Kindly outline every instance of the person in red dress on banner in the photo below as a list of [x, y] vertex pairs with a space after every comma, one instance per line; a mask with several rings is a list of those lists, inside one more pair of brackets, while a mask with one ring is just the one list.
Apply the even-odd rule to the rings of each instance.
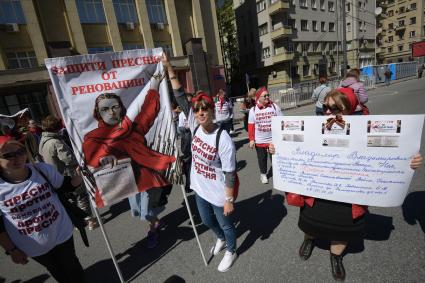
[[109, 164], [114, 164], [118, 160], [127, 158], [131, 158], [135, 175], [138, 191], [143, 192], [152, 188], [160, 188], [169, 184], [160, 172], [165, 170], [175, 161], [175, 157], [160, 153], [149, 148], [146, 141], [145, 136], [152, 126], [160, 110], [160, 97], [158, 91], [151, 89], [147, 93], [144, 101], [139, 112], [132, 122], [126, 114], [126, 109], [119, 96], [113, 93], [105, 93], [98, 96], [95, 102], [94, 117], [98, 122], [98, 127], [85, 135], [83, 145], [83, 151], [87, 165], [95, 168]]

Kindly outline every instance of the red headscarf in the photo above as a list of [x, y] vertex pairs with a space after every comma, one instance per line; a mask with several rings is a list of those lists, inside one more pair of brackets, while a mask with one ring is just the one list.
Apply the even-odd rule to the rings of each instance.
[[259, 104], [258, 101], [261, 96], [264, 92], [268, 92], [267, 88], [266, 87], [262, 87], [258, 89], [255, 95], [255, 101], [258, 107], [261, 109], [269, 107], [273, 103], [269, 98], [269, 102], [265, 105], [264, 106]]
[[356, 94], [355, 94], [353, 89], [349, 87], [340, 87], [342, 88], [337, 88], [336, 90], [342, 93], [348, 98], [351, 108], [350, 115], [354, 113], [357, 106], [359, 103]]
[[207, 93], [200, 91], [202, 92], [198, 92], [198, 94], [192, 98], [192, 103], [195, 104], [196, 102], [205, 101], [210, 108], [214, 109], [215, 107], [215, 105], [213, 100]]
[[24, 145], [15, 139], [11, 136], [0, 136], [0, 150], [2, 149], [4, 145], [9, 144], [16, 144], [21, 146], [25, 146]]

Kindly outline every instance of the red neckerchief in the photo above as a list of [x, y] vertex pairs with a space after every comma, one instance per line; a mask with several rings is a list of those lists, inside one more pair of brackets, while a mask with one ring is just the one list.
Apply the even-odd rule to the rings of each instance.
[[218, 97], [220, 104], [220, 109], [221, 111], [222, 107], [226, 101], [224, 97], [218, 96]]
[[270, 101], [265, 105], [263, 107], [263, 105], [257, 102], [257, 107], [261, 110], [271, 106], [273, 103], [274, 102]]
[[331, 130], [332, 127], [334, 123], [335, 123], [342, 128], [346, 127], [345, 126], [345, 122], [342, 117], [341, 115], [337, 115], [333, 118], [328, 118], [326, 124], [326, 128], [329, 130]]

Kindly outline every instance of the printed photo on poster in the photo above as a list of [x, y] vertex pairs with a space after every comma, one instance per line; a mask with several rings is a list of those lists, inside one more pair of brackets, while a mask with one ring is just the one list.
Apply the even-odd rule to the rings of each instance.
[[401, 133], [401, 120], [386, 120], [376, 121], [368, 120], [367, 125], [367, 132], [375, 134], [378, 133], [390, 134], [391, 133]]

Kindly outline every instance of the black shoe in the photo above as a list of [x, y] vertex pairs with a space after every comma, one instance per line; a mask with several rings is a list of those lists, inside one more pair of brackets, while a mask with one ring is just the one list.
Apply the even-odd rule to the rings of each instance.
[[331, 263], [332, 271], [333, 278], [337, 281], [344, 281], [346, 275], [342, 260], [343, 259], [342, 255], [336, 255], [331, 253], [330, 258]]
[[300, 247], [299, 251], [299, 255], [302, 260], [308, 260], [310, 257], [312, 253], [312, 251], [315, 245], [314, 240], [315, 239], [305, 239]]

